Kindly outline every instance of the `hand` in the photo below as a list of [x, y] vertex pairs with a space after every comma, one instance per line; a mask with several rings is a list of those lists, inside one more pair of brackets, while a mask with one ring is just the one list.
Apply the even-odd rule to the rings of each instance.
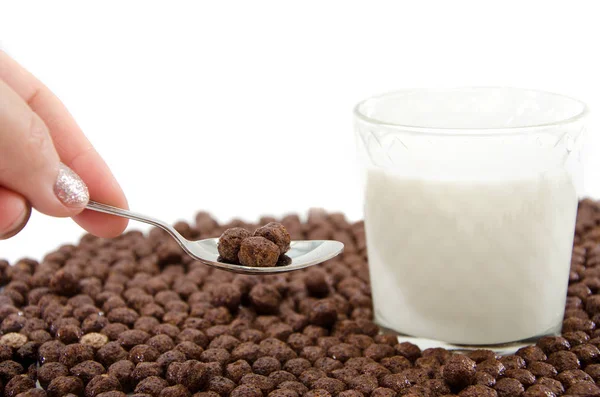
[[83, 209], [90, 197], [100, 202], [123, 208], [128, 208], [125, 196], [106, 164], [92, 146], [59, 99], [46, 87], [0, 49], [0, 239], [6, 239], [18, 233], [28, 221], [32, 207], [45, 214], [58, 217], [71, 217], [87, 231], [101, 237], [113, 237], [121, 233], [128, 224], [125, 219]]

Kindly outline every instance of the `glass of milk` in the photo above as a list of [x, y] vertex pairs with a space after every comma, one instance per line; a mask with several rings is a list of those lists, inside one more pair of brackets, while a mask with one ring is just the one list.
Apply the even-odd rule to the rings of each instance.
[[378, 324], [426, 347], [486, 347], [502, 351], [508, 351], [542, 336], [560, 333], [563, 318], [578, 199], [582, 177], [582, 144], [587, 107], [582, 102], [557, 94], [523, 89], [478, 87], [456, 89], [400, 91], [370, 98], [355, 107], [355, 128], [361, 159], [365, 166], [365, 223], [375, 319]]

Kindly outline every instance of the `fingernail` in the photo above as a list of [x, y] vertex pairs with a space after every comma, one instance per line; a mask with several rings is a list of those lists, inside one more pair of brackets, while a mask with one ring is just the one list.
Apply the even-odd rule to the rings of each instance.
[[12, 237], [21, 231], [27, 223], [31, 215], [31, 206], [27, 205], [27, 207], [7, 230], [6, 233], [0, 235], [0, 240], [4, 240]]
[[60, 163], [58, 176], [54, 186], [54, 193], [63, 204], [68, 207], [77, 208], [85, 207], [89, 200], [89, 195], [88, 188], [79, 176], [71, 169], [62, 163]]

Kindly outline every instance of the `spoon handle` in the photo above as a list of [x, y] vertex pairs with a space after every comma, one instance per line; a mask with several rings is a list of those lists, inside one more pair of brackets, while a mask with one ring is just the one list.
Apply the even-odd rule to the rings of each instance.
[[127, 210], [89, 200], [86, 209], [127, 218], [152, 225], [163, 229], [179, 242], [180, 245], [185, 244], [185, 239], [170, 225], [164, 222], [154, 218], [137, 213]]

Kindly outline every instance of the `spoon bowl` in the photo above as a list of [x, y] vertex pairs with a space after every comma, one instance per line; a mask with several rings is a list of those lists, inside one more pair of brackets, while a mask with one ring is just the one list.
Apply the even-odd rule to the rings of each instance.
[[288, 272], [305, 268], [321, 263], [334, 257], [341, 253], [344, 247], [342, 242], [330, 240], [306, 240], [292, 241], [289, 250], [277, 266], [269, 267], [251, 267], [228, 263], [219, 261], [218, 244], [218, 238], [213, 238], [195, 241], [191, 241], [185, 238], [170, 225], [165, 222], [127, 210], [92, 201], [88, 201], [86, 208], [95, 211], [123, 217], [153, 225], [166, 231], [170, 236], [174, 238], [184, 251], [197, 260], [209, 266], [236, 273], [251, 274], [271, 274]]
[[218, 238], [212, 238], [191, 242], [194, 247], [194, 254], [189, 253], [198, 260], [210, 266], [238, 273], [249, 274], [271, 274], [287, 272], [301, 269], [315, 265], [323, 262], [334, 257], [342, 252], [344, 246], [341, 242], [329, 240], [300, 240], [291, 242], [289, 251], [285, 253], [287, 263], [272, 267], [251, 267], [218, 261], [219, 255], [217, 247], [218, 242]]

